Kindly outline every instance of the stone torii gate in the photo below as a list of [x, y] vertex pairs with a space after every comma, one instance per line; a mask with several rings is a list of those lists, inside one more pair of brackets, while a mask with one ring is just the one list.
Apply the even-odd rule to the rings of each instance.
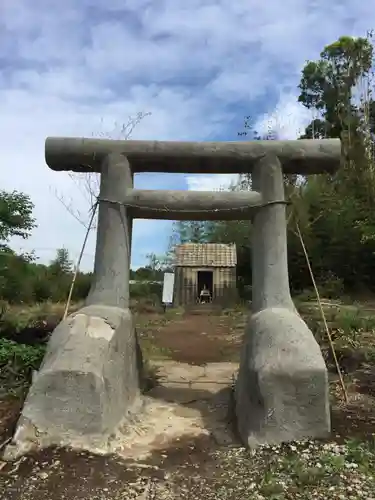
[[[96, 172], [101, 174], [96, 252], [93, 281], [84, 307], [61, 322], [52, 334], [43, 363], [30, 388], [8, 455], [19, 455], [32, 448], [54, 444], [76, 445], [90, 449], [103, 445], [120, 425], [142, 410], [142, 399], [139, 388], [141, 365], [138, 346], [129, 305], [129, 270], [133, 218], [184, 220], [253, 220], [253, 268], [252, 309], [246, 329], [235, 393], [238, 430], [244, 443], [251, 447], [263, 444], [326, 436], [330, 431], [330, 419], [327, 370], [320, 349], [311, 332], [296, 310], [291, 297], [288, 277], [286, 224], [283, 174], [316, 174], [335, 171], [340, 166], [341, 150], [340, 140], [257, 141], [247, 142], [171, 142], [66, 138], [47, 138], [45, 148], [46, 163], [55, 171]], [[197, 173], [252, 173], [253, 192], [207, 192], [140, 190], [133, 188], [133, 175], [137, 172]]]

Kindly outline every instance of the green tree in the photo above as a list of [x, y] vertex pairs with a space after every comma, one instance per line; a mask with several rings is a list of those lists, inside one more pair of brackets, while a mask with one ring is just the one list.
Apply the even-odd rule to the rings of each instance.
[[372, 135], [374, 131], [374, 115], [375, 106], [370, 92], [371, 84], [370, 80], [373, 63], [373, 47], [370, 38], [341, 37], [335, 42], [325, 47], [317, 61], [310, 61], [303, 67], [300, 89], [299, 101], [306, 107], [314, 110], [320, 117], [313, 120], [306, 129], [303, 138], [317, 138], [328, 137], [341, 139], [345, 154], [343, 165], [334, 176], [308, 177], [299, 206], [303, 205], [308, 214], [302, 229], [305, 238], [309, 238], [315, 264], [321, 274], [321, 279], [329, 272], [342, 279], [347, 287], [353, 288], [364, 284], [369, 287], [374, 286], [371, 277], [374, 272], [375, 231], [374, 200], [375, 191], [374, 160], [371, 153]]
[[69, 251], [65, 248], [57, 249], [55, 258], [51, 262], [49, 268], [52, 275], [58, 276], [70, 274], [72, 271], [72, 263], [69, 257]]
[[35, 220], [32, 215], [34, 206], [29, 197], [25, 194], [16, 191], [8, 192], [2, 190], [0, 193], [0, 295], [2, 299], [9, 302], [22, 301], [29, 301], [32, 297], [32, 287], [29, 280], [25, 279], [30, 276], [31, 271], [30, 264], [34, 257], [30, 254], [18, 255], [7, 246], [10, 238], [17, 236], [25, 239], [30, 236], [30, 232], [35, 226]]
[[[294, 176], [284, 176], [286, 197], [293, 202], [287, 211], [288, 227], [288, 259], [292, 290], [296, 292], [311, 287], [311, 279], [296, 229], [297, 220], [309, 253], [316, 279], [324, 294], [334, 281], [336, 290], [341, 290], [341, 283], [350, 291], [363, 286], [375, 289], [375, 283], [372, 277], [375, 273], [375, 212], [374, 208], [375, 190], [375, 171], [373, 158], [367, 154], [368, 139], [374, 131], [375, 106], [370, 91], [358, 97], [358, 89], [363, 82], [368, 82], [364, 87], [368, 88], [372, 64], [372, 48], [371, 39], [342, 37], [335, 42], [325, 47], [317, 61], [307, 63], [302, 71], [299, 101], [306, 107], [315, 111], [319, 118], [314, 118], [307, 128], [303, 137], [314, 139], [326, 137], [341, 137], [346, 157], [343, 165], [335, 175], [310, 176], [306, 178]], [[240, 222], [223, 222], [206, 223], [202, 232], [206, 241], [236, 243], [238, 256], [237, 274], [243, 290], [251, 283], [251, 223], [246, 221]], [[264, 138], [252, 129], [251, 116], [245, 119], [245, 130], [239, 134], [254, 140], [264, 139], [273, 140], [277, 138], [271, 126]], [[244, 176], [233, 189], [251, 189], [251, 176]], [[180, 242], [189, 238], [187, 228], [181, 225], [177, 233]]]
[[[8, 246], [8, 242], [14, 235], [25, 239], [29, 236], [31, 231], [35, 226], [35, 220], [32, 214], [33, 205], [29, 197], [22, 193], [0, 191], [0, 299], [12, 303], [26, 303], [39, 302], [47, 300], [53, 300], [57, 301], [66, 300], [72, 278], [72, 267], [67, 250], [63, 248], [57, 250], [56, 256], [49, 266], [37, 263], [34, 254], [18, 254]], [[86, 273], [78, 273], [73, 294], [73, 300], [80, 300], [87, 296], [88, 291], [91, 281], [91, 275]]]
[[4, 246], [12, 236], [18, 236], [24, 239], [28, 238], [30, 236], [30, 232], [35, 226], [35, 220], [32, 215], [34, 206], [30, 199], [30, 197], [25, 194], [16, 191], [8, 192], [2, 190], [0, 193], [0, 245]]
[[51, 284], [51, 299], [54, 301], [65, 301], [68, 295], [73, 276], [72, 269], [72, 264], [69, 258], [69, 251], [65, 248], [57, 249], [55, 258], [51, 262], [47, 270], [47, 278]]
[[207, 225], [206, 221], [176, 221], [173, 225], [173, 234], [174, 244], [193, 243], [205, 243], [208, 237], [207, 230], [208, 225]]
[[0, 252], [0, 298], [10, 303], [29, 302], [33, 300], [32, 278], [33, 274], [32, 265], [27, 255], [18, 255], [12, 250], [5, 245]]
[[333, 43], [326, 46], [320, 55], [320, 59], [316, 61], [308, 61], [303, 69], [301, 81], [299, 86], [300, 94], [298, 101], [308, 108], [316, 110], [320, 115], [322, 119], [314, 119], [305, 132], [304, 137], [311, 138], [327, 137], [340, 138], [343, 130], [348, 130], [351, 125], [357, 127], [358, 109], [353, 104], [353, 92], [359, 82], [369, 75], [372, 66], [373, 48], [370, 40], [366, 38], [358, 38], [343, 36]]
[[152, 253], [147, 255], [148, 264], [144, 268], [140, 268], [137, 272], [137, 277], [141, 272], [144, 276], [144, 272], [148, 273], [149, 279], [156, 280], [161, 280], [163, 277], [163, 273], [171, 270], [172, 263], [171, 260], [171, 255], [168, 251], [166, 255], [161, 255], [157, 256], [156, 254]]

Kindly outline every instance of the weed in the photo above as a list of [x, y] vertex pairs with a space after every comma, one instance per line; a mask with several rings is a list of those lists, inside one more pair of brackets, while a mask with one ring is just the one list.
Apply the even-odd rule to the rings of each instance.
[[38, 370], [44, 356], [45, 350], [45, 346], [32, 346], [20, 344], [7, 339], [0, 339], [0, 388], [2, 393], [15, 394], [20, 391], [23, 392], [27, 388], [31, 381], [33, 371]]

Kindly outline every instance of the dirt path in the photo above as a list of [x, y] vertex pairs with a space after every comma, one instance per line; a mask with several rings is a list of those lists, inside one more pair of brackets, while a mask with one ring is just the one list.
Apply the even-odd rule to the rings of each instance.
[[[228, 412], [233, 376], [237, 369], [237, 363], [213, 363], [206, 366], [193, 366], [173, 361], [155, 362], [155, 367], [159, 369], [159, 385], [148, 393], [146, 410], [138, 422], [118, 433], [112, 443], [113, 451], [116, 455], [112, 457], [96, 456], [90, 454], [63, 450], [46, 450], [12, 464], [4, 464], [0, 476], [0, 488], [3, 500], [55, 500], [67, 498], [71, 500], [86, 499], [123, 499], [134, 498], [148, 487], [147, 479], [165, 482], [169, 471], [182, 467], [191, 467], [207, 460], [209, 451], [221, 446], [238, 445], [231, 428]], [[171, 494], [166, 485], [165, 494]]]
[[[323, 455], [335, 463], [343, 453], [334, 442], [344, 442], [343, 437], [363, 437], [362, 430], [370, 435], [375, 432], [375, 419], [368, 419], [375, 411], [358, 413], [358, 403], [353, 392], [349, 406], [336, 405], [333, 409], [333, 442], [317, 444], [303, 443], [303, 453], [297, 452], [296, 458], [291, 457], [291, 449], [275, 447], [252, 455], [242, 448], [232, 434], [227, 412], [228, 392], [222, 389], [220, 382], [230, 381], [228, 365], [216, 364], [214, 372], [207, 367], [205, 376], [202, 367], [192, 367], [195, 373], [194, 378], [188, 366], [172, 363], [162, 368], [172, 377], [153, 390], [153, 410], [141, 424], [117, 440], [119, 455], [103, 456], [58, 449], [46, 450], [3, 467], [0, 473], [0, 491], [2, 500], [151, 500], [193, 500], [198, 498], [236, 500], [245, 498], [263, 500], [269, 496], [279, 484], [287, 484], [289, 478], [297, 474], [299, 487], [291, 483], [288, 495], [270, 498], [301, 499], [375, 498], [374, 481], [371, 475], [375, 463], [369, 463], [368, 470], [354, 462], [355, 469], [348, 468], [353, 462], [353, 453], [349, 451], [342, 470], [328, 471], [326, 476], [314, 476], [301, 486], [303, 470], [319, 471], [315, 465]], [[289, 468], [277, 471], [273, 462], [275, 458], [290, 461]], [[279, 482], [263, 483], [265, 477], [269, 477], [270, 466]], [[351, 494], [352, 484], [362, 487], [358, 496]], [[298, 457], [306, 458], [306, 463], [298, 465]], [[209, 378], [215, 373], [218, 377], [214, 384]], [[295, 463], [301, 468], [294, 471], [290, 467]], [[186, 385], [186, 377], [193, 381]], [[342, 489], [337, 490], [337, 480]], [[258, 491], [255, 485], [263, 488]]]
[[[323, 477], [317, 473], [321, 453], [330, 453], [334, 457], [341, 452], [335, 443], [303, 444], [309, 453], [284, 448], [259, 451], [255, 456], [242, 449], [234, 434], [229, 410], [232, 394], [231, 387], [236, 369], [244, 322], [244, 318], [193, 315], [186, 317], [178, 317], [168, 322], [143, 326], [140, 333], [143, 339], [153, 343], [156, 352], [168, 350], [168, 359], [156, 359], [151, 362], [158, 370], [159, 384], [148, 393], [146, 412], [139, 421], [118, 433], [112, 444], [116, 455], [102, 456], [69, 450], [49, 449], [22, 459], [13, 464], [0, 463], [0, 497], [4, 500], [124, 500], [128, 499], [147, 500], [179, 499], [192, 500], [196, 498], [232, 500], [275, 498], [285, 499], [330, 498], [375, 498], [375, 492], [367, 485], [375, 483], [367, 469], [357, 464], [358, 470], [344, 464], [343, 469], [331, 470]], [[340, 403], [340, 389], [334, 376], [331, 384], [333, 440], [341, 444], [348, 438], [372, 439], [375, 434], [375, 398], [371, 391], [375, 385], [375, 373], [367, 370], [367, 390], [363, 391], [362, 376], [359, 371], [348, 386], [350, 398], [348, 406]], [[1, 406], [0, 422], [11, 429], [20, 404], [13, 401]], [[316, 474], [301, 490], [296, 489], [303, 479], [303, 474], [310, 469]], [[274, 459], [279, 456], [300, 468], [295, 470], [287, 466], [274, 464]], [[359, 497], [349, 492], [353, 484], [362, 485]], [[275, 481], [285, 489], [285, 494], [275, 490]], [[264, 477], [269, 477], [270, 469], [274, 471], [270, 481], [266, 485]], [[300, 457], [306, 456], [310, 462], [299, 463]], [[368, 470], [375, 469], [375, 464], [368, 460]], [[331, 481], [331, 477], [338, 479], [341, 489]], [[289, 485], [288, 480], [298, 476], [298, 481]], [[335, 457], [331, 463], [339, 463]]]
[[203, 367], [170, 361], [153, 363], [158, 370], [159, 376], [159, 385], [153, 389], [147, 394], [145, 410], [138, 422], [131, 426], [127, 425], [123, 432], [119, 433], [113, 441], [112, 446], [113, 451], [123, 458], [134, 462], [147, 459], [156, 451], [170, 446], [178, 442], [198, 438], [211, 438], [219, 444], [234, 443], [234, 438], [228, 425], [229, 419], [228, 411], [232, 394], [231, 387], [234, 375], [238, 367], [235, 363], [213, 363]]
[[195, 365], [202, 365], [209, 363], [227, 361], [238, 361], [246, 319], [245, 315], [241, 313], [227, 315], [207, 314], [193, 314], [178, 316], [172, 320], [155, 328], [152, 323], [149, 328], [145, 327], [139, 328], [141, 340], [147, 338], [157, 348], [162, 352], [167, 351], [168, 357], [178, 362], [187, 363]]

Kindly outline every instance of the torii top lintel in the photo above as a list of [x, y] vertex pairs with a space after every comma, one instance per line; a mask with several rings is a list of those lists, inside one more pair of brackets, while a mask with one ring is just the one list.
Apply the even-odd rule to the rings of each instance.
[[50, 168], [57, 171], [100, 172], [102, 163], [106, 156], [112, 153], [122, 154], [127, 157], [133, 172], [197, 173], [210, 174], [239, 173], [250, 173], [259, 160], [267, 155], [278, 156], [285, 174], [306, 174], [332, 173], [339, 168], [342, 154], [340, 139], [322, 139], [248, 141], [224, 142], [190, 142], [168, 141], [114, 140], [107, 139], [48, 137], [45, 144], [45, 159]]

